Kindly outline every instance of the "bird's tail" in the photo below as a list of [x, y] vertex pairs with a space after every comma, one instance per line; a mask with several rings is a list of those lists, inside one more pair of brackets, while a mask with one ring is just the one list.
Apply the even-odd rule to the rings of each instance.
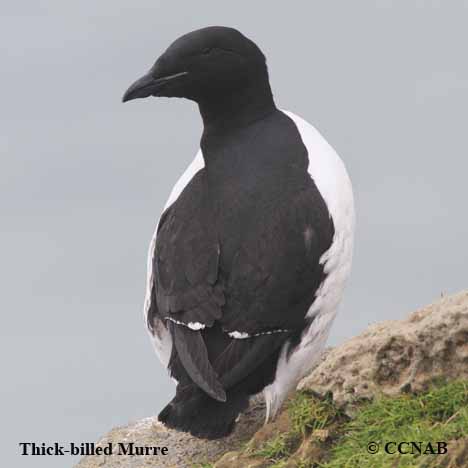
[[196, 437], [210, 439], [215, 439], [223, 437], [229, 434], [233, 429], [236, 419], [240, 412], [246, 409], [248, 405], [248, 397], [245, 392], [233, 391], [227, 393], [227, 398], [226, 402], [221, 402], [209, 397], [207, 394], [194, 385], [191, 385], [180, 388], [179, 384], [175, 398], [162, 410], [158, 416], [159, 421], [163, 422], [167, 426], [180, 431], [189, 432]]
[[[190, 433], [196, 437], [214, 439], [228, 435], [233, 429], [237, 416], [248, 407], [250, 396], [258, 393], [273, 381], [281, 347], [289, 337], [289, 333], [278, 333], [266, 334], [250, 339], [232, 339], [216, 325], [202, 332], [187, 331], [187, 335], [179, 336], [174, 333], [174, 338], [180, 341], [173, 347], [170, 361], [168, 366], [172, 375], [178, 382], [175, 398], [159, 413], [158, 419], [169, 427]], [[217, 397], [222, 392], [206, 390], [216, 389], [215, 380], [219, 382], [224, 398]], [[213, 368], [211, 372], [217, 379], [212, 378], [206, 371], [207, 367]], [[199, 356], [203, 356], [208, 365], [204, 365]], [[200, 344], [194, 343], [195, 338]], [[180, 356], [184, 352], [184, 359]], [[190, 373], [186, 370], [190, 366]]]

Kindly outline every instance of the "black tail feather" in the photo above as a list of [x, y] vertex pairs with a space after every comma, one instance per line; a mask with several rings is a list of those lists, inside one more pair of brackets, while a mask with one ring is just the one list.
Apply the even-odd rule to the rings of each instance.
[[184, 326], [176, 325], [170, 322], [170, 327], [175, 346], [178, 356], [186, 371], [193, 381], [196, 384], [209, 395], [213, 398], [220, 401], [226, 401], [226, 395], [216, 373], [212, 367], [208, 357], [208, 352], [204, 341], [199, 331], [194, 331]]
[[232, 432], [237, 416], [248, 407], [248, 397], [245, 393], [233, 392], [227, 392], [227, 402], [220, 402], [212, 399], [196, 386], [188, 386], [181, 388], [178, 387], [175, 398], [158, 414], [158, 419], [166, 425], [171, 428], [191, 433], [192, 435], [200, 438], [213, 439], [224, 437]]
[[[248, 407], [249, 397], [256, 394], [273, 381], [282, 344], [289, 338], [289, 334], [278, 333], [242, 340], [233, 340], [216, 325], [201, 333], [187, 330], [190, 335], [187, 340], [194, 338], [201, 344], [206, 344], [206, 348], [201, 350], [197, 349], [198, 357], [203, 354], [204, 362], [208, 362], [212, 372], [219, 377], [226, 394], [226, 401], [218, 401], [207, 394], [206, 389], [200, 387], [187, 370], [187, 360], [198, 358], [190, 355], [190, 349], [183, 349], [185, 336], [181, 337], [182, 346], [173, 346], [168, 368], [178, 383], [175, 397], [159, 414], [158, 419], [169, 427], [189, 433], [199, 438], [215, 439], [229, 435], [233, 430], [237, 416]], [[213, 386], [213, 379], [207, 378], [208, 372], [203, 373], [205, 380]], [[182, 362], [180, 350], [186, 353], [185, 362]], [[194, 368], [205, 369], [204, 365], [198, 363]]]

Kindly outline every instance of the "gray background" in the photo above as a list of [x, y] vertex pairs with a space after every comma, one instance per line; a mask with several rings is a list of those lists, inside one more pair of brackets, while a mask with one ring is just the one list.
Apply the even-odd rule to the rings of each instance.
[[18, 441], [93, 441], [113, 426], [156, 413], [170, 397], [174, 387], [156, 360], [142, 323], [147, 244], [170, 189], [197, 150], [201, 125], [195, 104], [179, 100], [145, 100], [122, 105], [120, 99], [127, 86], [149, 68], [162, 50], [180, 34], [204, 26], [217, 24], [237, 27], [257, 42], [266, 53], [277, 104], [311, 121], [343, 157], [354, 183], [358, 217], [354, 271], [329, 343], [336, 344], [364, 329], [371, 322], [402, 317], [412, 309], [467, 286], [468, 270], [466, 209], [468, 74], [466, 48], [468, 41], [468, 4], [464, 2], [383, 2], [371, 1], [237, 2], [75, 1], [3, 1], [0, 23], [1, 55], [0, 111], [1, 309], [1, 466], [70, 467], [74, 459], [18, 457]]

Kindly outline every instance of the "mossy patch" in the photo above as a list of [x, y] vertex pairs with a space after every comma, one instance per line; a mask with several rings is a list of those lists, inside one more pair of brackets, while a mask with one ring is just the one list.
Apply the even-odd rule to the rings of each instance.
[[[329, 460], [319, 466], [323, 468], [382, 467], [416, 468], [429, 461], [427, 457], [435, 458], [443, 456], [430, 453], [432, 448], [437, 450], [437, 442], [447, 442], [468, 435], [468, 381], [454, 381], [449, 383], [436, 385], [426, 392], [419, 395], [402, 395], [398, 397], [379, 397], [372, 402], [362, 406], [353, 419], [344, 426], [344, 435], [332, 448]], [[393, 442], [420, 442], [417, 447], [405, 445], [402, 449], [408, 454], [398, 454], [397, 447]], [[368, 446], [371, 442], [377, 444], [378, 452], [374, 454], [369, 453]], [[390, 442], [387, 452], [384, 446]], [[419, 450], [425, 453], [420, 455]]]
[[305, 391], [298, 391], [295, 396], [290, 402], [288, 406], [288, 410], [291, 423], [291, 430], [295, 433], [304, 436], [308, 433], [313, 431], [322, 430], [328, 425], [344, 415], [335, 407], [330, 394], [324, 399], [316, 398], [312, 393]]
[[[250, 449], [250, 453], [256, 457], [261, 457], [272, 463], [271, 467], [278, 468], [291, 465], [287, 461], [294, 453], [305, 452], [309, 457], [311, 441], [306, 440], [309, 435], [321, 431], [344, 417], [340, 411], [336, 408], [330, 397], [322, 399], [307, 391], [299, 391], [288, 402], [286, 412], [280, 416], [281, 424], [283, 430], [278, 432], [271, 438], [263, 441], [261, 445], [255, 450]], [[312, 466], [310, 461], [297, 459], [294, 466], [305, 467]], [[285, 420], [288, 424], [285, 429]]]
[[[260, 430], [244, 449], [236, 454], [234, 465], [227, 464], [219, 466], [257, 466], [275, 468], [433, 468], [441, 466], [468, 466], [462, 438], [468, 437], [468, 381], [438, 382], [422, 394], [402, 394], [396, 397], [379, 396], [371, 402], [360, 403], [352, 420], [334, 405], [331, 397], [321, 398], [307, 391], [298, 391], [275, 422], [269, 424]], [[414, 442], [420, 442], [421, 452], [411, 446], [405, 446], [403, 450], [414, 453], [400, 454], [396, 451], [396, 445], [391, 445], [390, 449], [394, 454], [385, 453], [384, 447], [387, 442]], [[429, 452], [436, 450], [438, 441], [449, 443], [447, 455], [436, 455]], [[367, 445], [372, 442], [380, 447], [377, 453], [369, 453]], [[464, 459], [459, 465], [460, 456]]]
[[285, 457], [290, 455], [292, 449], [294, 441], [290, 440], [289, 433], [285, 433], [277, 436], [270, 440], [266, 441], [262, 447], [258, 450], [254, 452], [255, 455], [260, 456], [266, 459], [274, 461]]

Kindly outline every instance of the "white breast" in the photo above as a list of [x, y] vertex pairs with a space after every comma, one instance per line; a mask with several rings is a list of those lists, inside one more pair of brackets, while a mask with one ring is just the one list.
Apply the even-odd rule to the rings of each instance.
[[310, 327], [303, 332], [301, 342], [297, 349], [287, 358], [287, 344], [283, 349], [278, 362], [275, 381], [264, 390], [267, 407], [267, 420], [275, 415], [287, 394], [301, 378], [308, 374], [319, 358], [324, 347], [350, 272], [352, 260], [355, 218], [353, 196], [351, 183], [345, 167], [342, 161], [333, 149], [313, 126], [291, 112], [282, 111], [293, 120], [296, 125], [309, 156], [309, 165], [308, 170], [324, 200], [334, 223], [335, 232], [331, 247], [322, 255], [320, 262], [324, 267], [326, 278], [317, 291], [314, 302], [306, 316], [314, 319]]

